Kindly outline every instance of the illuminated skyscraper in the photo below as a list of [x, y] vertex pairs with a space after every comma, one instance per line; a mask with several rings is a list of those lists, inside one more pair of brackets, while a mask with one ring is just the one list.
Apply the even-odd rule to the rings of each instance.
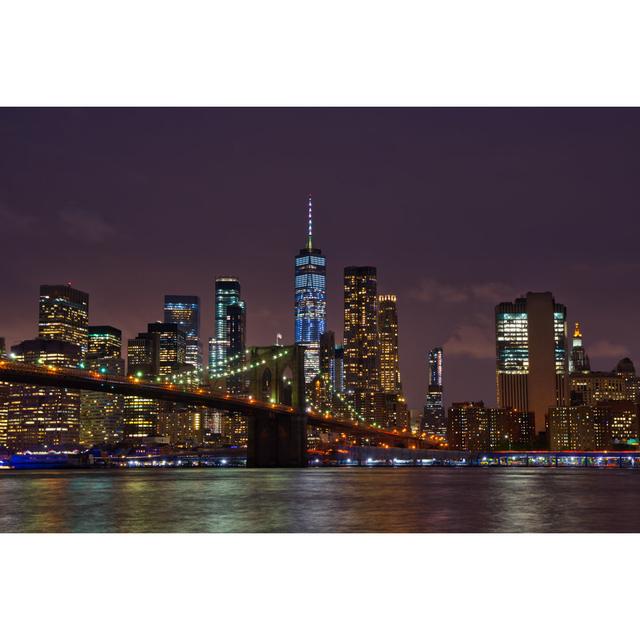
[[584, 348], [582, 340], [582, 335], [579, 322], [576, 322], [573, 335], [572, 348], [569, 363], [569, 369], [570, 373], [586, 373], [590, 371], [590, 364], [588, 356]]
[[177, 323], [163, 322], [148, 323], [148, 333], [152, 334], [154, 333], [159, 335], [159, 364], [158, 371], [160, 375], [165, 375], [178, 373], [182, 371], [186, 362], [186, 336], [184, 331], [180, 329]]
[[326, 260], [319, 249], [313, 247], [312, 224], [312, 199], [310, 194], [308, 200], [308, 229], [306, 245], [295, 258], [295, 343], [305, 347], [304, 360], [304, 370], [305, 382], [309, 382], [319, 374], [320, 370], [319, 355], [321, 334], [325, 332], [326, 302]]
[[69, 285], [41, 285], [40, 289], [39, 312], [39, 337], [43, 339], [51, 339], [65, 341], [78, 346], [81, 350], [81, 359], [85, 357], [88, 349], [88, 318], [89, 298], [88, 294], [73, 288]]
[[211, 377], [224, 373], [227, 368], [226, 362], [230, 345], [228, 315], [228, 307], [232, 305], [239, 305], [245, 311], [245, 302], [240, 298], [241, 290], [238, 279], [231, 277], [220, 277], [215, 280], [215, 318], [214, 335], [209, 343], [209, 373]]
[[378, 296], [378, 335], [379, 343], [380, 383], [381, 390], [387, 393], [397, 393], [401, 391], [398, 348], [398, 330], [397, 299], [395, 295], [387, 294]]
[[[122, 436], [124, 397], [119, 395], [90, 391], [81, 391], [80, 425], [80, 443], [84, 446], [88, 446], [100, 444], [111, 444], [119, 441]], [[86, 368], [103, 374], [124, 375], [124, 362], [122, 358], [122, 338], [120, 330], [110, 326], [88, 326], [88, 352], [85, 362]]]
[[[127, 353], [127, 374], [141, 380], [149, 380], [153, 381], [160, 372], [160, 332], [149, 332], [147, 333], [139, 333], [137, 337], [128, 340]], [[126, 439], [140, 439], [157, 433], [159, 410], [159, 402], [151, 399], [129, 396], [124, 397], [124, 435]]]
[[568, 392], [567, 386], [567, 340], [566, 307], [556, 303], [551, 293], [529, 293], [524, 298], [520, 298], [511, 303], [501, 303], [496, 308], [497, 385], [497, 399], [499, 407], [534, 413], [536, 435], [544, 431], [546, 415], [551, 407], [566, 405]]
[[375, 267], [346, 267], [344, 271], [344, 383], [347, 394], [354, 400], [357, 411], [364, 415], [366, 420], [373, 422], [375, 417], [375, 400], [373, 395], [379, 391], [380, 384], [378, 325], [377, 275]]
[[164, 302], [164, 323], [176, 323], [186, 336], [186, 363], [191, 365], [198, 371], [202, 366], [202, 352], [201, 343], [199, 338], [200, 324], [200, 301], [198, 296], [170, 295], [165, 295]]
[[446, 436], [446, 424], [443, 397], [443, 351], [441, 347], [435, 347], [428, 353], [428, 386], [423, 416], [422, 425], [423, 429], [428, 432], [440, 436]]
[[[12, 384], [10, 388], [7, 433], [7, 447], [14, 451], [36, 450], [40, 449], [47, 450], [68, 451], [75, 450], [79, 443], [80, 405], [80, 394], [78, 390], [18, 384]], [[81, 358], [80, 346], [61, 340], [36, 338], [13, 346], [11, 351], [17, 362], [40, 366], [75, 367]]]

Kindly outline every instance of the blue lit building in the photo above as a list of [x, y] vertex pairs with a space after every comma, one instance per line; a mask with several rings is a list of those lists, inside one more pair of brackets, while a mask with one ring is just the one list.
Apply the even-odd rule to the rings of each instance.
[[[236, 305], [245, 313], [245, 302], [240, 298], [241, 292], [239, 279], [230, 277], [221, 277], [216, 279], [215, 286], [215, 315], [214, 334], [209, 343], [209, 375], [213, 376], [223, 373], [227, 367], [226, 358], [231, 356], [230, 347], [229, 323], [228, 319], [230, 308]], [[244, 323], [242, 331], [244, 341]]]
[[326, 316], [326, 260], [319, 249], [313, 247], [312, 236], [312, 199], [310, 194], [308, 200], [308, 227], [307, 242], [305, 248], [300, 251], [295, 260], [295, 343], [305, 347], [304, 360], [304, 370], [305, 382], [309, 382], [320, 373], [320, 336], [325, 332]]
[[186, 363], [192, 365], [196, 370], [200, 370], [202, 366], [202, 354], [201, 343], [199, 338], [200, 322], [200, 301], [198, 296], [178, 295], [165, 295], [164, 302], [164, 323], [176, 323], [181, 330], [185, 332], [186, 336]]

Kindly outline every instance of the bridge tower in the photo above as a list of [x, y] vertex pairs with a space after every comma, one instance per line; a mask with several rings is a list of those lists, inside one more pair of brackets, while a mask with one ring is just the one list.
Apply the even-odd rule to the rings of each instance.
[[247, 356], [248, 362], [261, 363], [250, 370], [249, 377], [249, 392], [257, 401], [288, 405], [294, 409], [290, 415], [261, 412], [249, 418], [248, 435], [247, 467], [306, 467], [307, 433], [307, 424], [305, 400], [304, 359], [304, 348], [298, 345], [274, 346], [265, 347], [251, 347]]

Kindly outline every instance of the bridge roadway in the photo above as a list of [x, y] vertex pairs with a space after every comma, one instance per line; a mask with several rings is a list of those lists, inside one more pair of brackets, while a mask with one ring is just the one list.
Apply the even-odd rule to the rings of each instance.
[[304, 426], [323, 427], [333, 431], [351, 435], [371, 438], [390, 445], [416, 448], [425, 443], [411, 434], [384, 430], [354, 421], [345, 421], [313, 412], [297, 413], [292, 406], [236, 397], [228, 394], [218, 393], [202, 387], [191, 390], [184, 390], [171, 383], [161, 384], [143, 383], [133, 376], [123, 377], [78, 369], [72, 369], [50, 366], [33, 366], [0, 358], [0, 381], [15, 383], [93, 391], [139, 397], [200, 407], [204, 406], [238, 413], [261, 420], [269, 418], [274, 425], [296, 417], [304, 421]]

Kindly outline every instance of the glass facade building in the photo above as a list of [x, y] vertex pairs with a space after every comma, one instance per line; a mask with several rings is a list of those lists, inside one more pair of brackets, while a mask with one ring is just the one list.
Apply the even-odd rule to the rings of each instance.
[[209, 343], [209, 375], [213, 377], [224, 373], [227, 368], [226, 360], [229, 355], [230, 339], [229, 335], [228, 308], [232, 305], [239, 305], [244, 315], [245, 311], [245, 303], [241, 298], [241, 287], [238, 279], [231, 277], [220, 277], [215, 280], [215, 307], [214, 334]]
[[496, 331], [496, 363], [497, 399], [499, 407], [534, 413], [536, 434], [546, 429], [546, 417], [550, 408], [567, 404], [568, 380], [566, 306], [556, 303], [550, 292], [538, 293], [529, 292], [526, 297], [499, 304], [495, 309]]
[[202, 349], [200, 339], [200, 300], [198, 296], [176, 295], [165, 295], [164, 302], [164, 323], [176, 323], [186, 336], [186, 363], [191, 365], [197, 370], [202, 369]]
[[306, 245], [295, 258], [295, 343], [305, 347], [304, 360], [304, 375], [306, 384], [310, 382], [320, 373], [320, 336], [325, 332], [326, 318], [326, 260], [319, 249], [313, 247], [312, 223], [312, 199], [309, 195], [308, 204], [308, 232]]

